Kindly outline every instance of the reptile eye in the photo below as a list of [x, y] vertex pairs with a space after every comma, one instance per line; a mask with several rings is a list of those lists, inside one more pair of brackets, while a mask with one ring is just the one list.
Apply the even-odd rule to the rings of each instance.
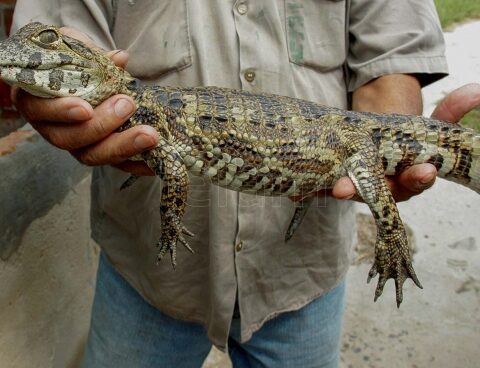
[[48, 45], [58, 41], [59, 37], [57, 33], [55, 31], [51, 30], [44, 30], [38, 34], [38, 40], [42, 43]]

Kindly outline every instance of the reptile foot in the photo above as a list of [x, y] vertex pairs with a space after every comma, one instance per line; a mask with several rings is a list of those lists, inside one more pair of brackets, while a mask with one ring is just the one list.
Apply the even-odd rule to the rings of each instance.
[[375, 293], [374, 301], [376, 301], [382, 294], [385, 284], [388, 279], [393, 278], [395, 282], [397, 308], [399, 307], [403, 299], [403, 290], [402, 292], [403, 285], [406, 279], [411, 278], [416, 285], [423, 290], [423, 288], [416, 275], [411, 262], [403, 259], [400, 256], [397, 260], [382, 268], [376, 260], [369, 271], [368, 275], [367, 284], [379, 273], [379, 278]]
[[172, 266], [175, 270], [176, 266], [176, 260], [177, 242], [179, 242], [192, 253], [195, 253], [182, 234], [192, 237], [195, 235], [183, 226], [179, 226], [171, 225], [162, 230], [162, 235], [160, 240], [158, 241], [157, 246], [159, 249], [157, 256], [157, 264], [161, 261], [167, 252], [170, 252]]

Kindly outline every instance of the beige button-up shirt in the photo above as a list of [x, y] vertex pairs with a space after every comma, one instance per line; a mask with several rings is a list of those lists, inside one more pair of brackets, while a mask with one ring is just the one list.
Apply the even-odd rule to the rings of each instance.
[[[104, 48], [123, 48], [130, 52], [129, 71], [146, 83], [181, 86], [214, 85], [297, 97], [343, 108], [347, 108], [347, 93], [376, 77], [392, 73], [417, 73], [424, 84], [430, 82], [446, 72], [442, 35], [432, 0], [303, 0], [181, 0], [44, 0], [40, 2], [18, 0], [14, 23], [16, 28], [31, 20], [75, 27], [88, 34]], [[254, 196], [221, 189], [195, 177], [191, 181], [185, 225], [197, 235], [190, 243], [197, 253], [193, 255], [179, 245], [177, 271], [172, 270], [169, 260], [155, 265], [155, 244], [160, 234], [159, 217], [160, 183], [158, 178], [143, 177], [129, 190], [120, 192], [119, 187], [128, 175], [111, 167], [95, 169], [92, 186], [92, 220], [93, 236], [115, 267], [147, 301], [172, 317], [204, 324], [212, 343], [225, 349], [236, 298], [241, 316], [241, 337], [244, 342], [269, 319], [283, 312], [297, 309], [329, 290], [343, 279], [349, 264], [349, 254], [354, 236], [354, 216], [351, 202], [320, 197], [309, 211], [303, 223], [289, 243], [284, 243], [284, 235], [293, 212], [293, 204], [289, 199]], [[349, 81], [345, 80], [345, 64], [348, 68]]]

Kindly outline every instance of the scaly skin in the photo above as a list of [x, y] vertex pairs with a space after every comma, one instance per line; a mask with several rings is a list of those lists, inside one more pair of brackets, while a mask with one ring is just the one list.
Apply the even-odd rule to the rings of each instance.
[[[332, 186], [339, 177], [348, 175], [354, 183], [358, 193], [371, 209], [377, 225], [377, 237], [374, 263], [369, 273], [368, 279], [380, 274], [374, 300], [381, 295], [385, 283], [390, 277], [395, 280], [397, 306], [402, 302], [402, 285], [408, 277], [421, 287], [413, 268], [405, 231], [394, 200], [386, 184], [384, 175], [397, 174], [413, 164], [427, 162], [434, 164], [442, 177], [480, 192], [480, 134], [448, 123], [417, 116], [391, 115], [346, 111], [292, 98], [212, 87], [184, 88], [160, 87], [142, 87], [125, 71], [117, 67], [102, 54], [64, 35], [55, 27], [32, 22], [0, 44], [0, 78], [35, 95], [44, 97], [67, 96], [80, 96], [95, 106], [113, 94], [124, 93], [134, 97], [138, 110], [121, 129], [126, 129], [139, 124], [147, 124], [156, 128], [161, 137], [158, 147], [133, 158], [145, 161], [164, 182], [161, 200], [162, 231], [159, 243], [159, 260], [169, 251], [175, 266], [177, 241], [192, 251], [182, 234], [193, 235], [182, 226], [188, 188], [188, 173], [205, 177], [214, 184], [237, 191], [272, 196], [303, 195]], [[287, 241], [299, 226], [311, 200], [296, 203], [297, 209], [286, 234]], [[123, 186], [128, 186], [135, 181], [133, 176]]]

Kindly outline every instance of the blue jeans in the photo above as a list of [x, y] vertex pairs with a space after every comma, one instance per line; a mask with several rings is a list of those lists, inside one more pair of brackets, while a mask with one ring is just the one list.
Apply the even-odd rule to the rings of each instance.
[[[102, 254], [100, 258], [95, 296], [92, 312], [90, 331], [82, 368], [138, 368], [169, 367], [181, 368], [201, 367], [211, 348], [211, 344], [203, 327], [199, 324], [177, 320], [164, 314], [149, 304], [119, 275]], [[341, 325], [344, 306], [345, 281], [339, 286], [297, 311], [284, 313], [268, 322], [245, 343], [239, 343], [240, 327], [240, 319], [233, 318], [229, 340], [229, 353], [234, 367], [338, 367]]]

